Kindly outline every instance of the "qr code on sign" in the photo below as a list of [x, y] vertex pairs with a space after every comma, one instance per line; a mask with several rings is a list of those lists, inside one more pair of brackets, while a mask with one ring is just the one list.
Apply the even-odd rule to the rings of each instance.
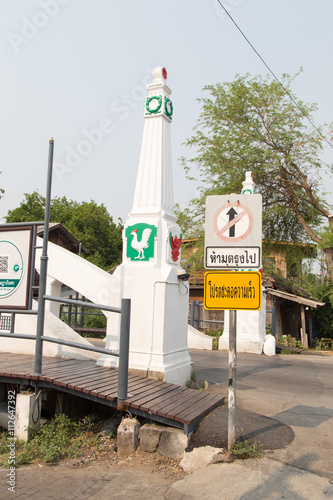
[[8, 273], [8, 256], [0, 256], [0, 273]]

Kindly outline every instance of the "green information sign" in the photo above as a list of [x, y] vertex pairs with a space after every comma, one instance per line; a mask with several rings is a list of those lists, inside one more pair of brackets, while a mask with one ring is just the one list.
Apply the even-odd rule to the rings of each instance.
[[0, 226], [0, 313], [2, 308], [11, 308], [28, 309], [28, 295], [30, 280], [30, 274], [32, 247], [32, 226], [13, 227]]
[[15, 292], [16, 289], [19, 285], [22, 279], [24, 268], [23, 260], [21, 252], [15, 244], [9, 241], [0, 241], [0, 297], [5, 297], [10, 295]]

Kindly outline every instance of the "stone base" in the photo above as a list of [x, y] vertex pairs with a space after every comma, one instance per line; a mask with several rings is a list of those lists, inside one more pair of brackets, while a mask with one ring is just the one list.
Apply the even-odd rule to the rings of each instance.
[[16, 399], [15, 429], [14, 433], [16, 438], [19, 440], [27, 441], [29, 439], [31, 432], [31, 428], [38, 428], [40, 425], [41, 397], [36, 401], [36, 394], [28, 392], [22, 392], [17, 394]]
[[188, 436], [186, 436], [182, 430], [153, 424], [144, 424], [140, 430], [140, 450], [146, 452], [155, 453], [156, 451], [159, 455], [175, 459], [179, 459], [183, 457], [184, 451], [188, 445]]
[[139, 435], [140, 425], [137, 419], [133, 418], [124, 418], [121, 422], [118, 428], [117, 433], [117, 452], [119, 455], [126, 456], [132, 454], [137, 450], [139, 443]]
[[[241, 339], [237, 339], [236, 344], [236, 348], [237, 352], [258, 354], [262, 354], [263, 350], [263, 340], [253, 340]], [[223, 336], [219, 339], [219, 350], [229, 350], [229, 336]]]

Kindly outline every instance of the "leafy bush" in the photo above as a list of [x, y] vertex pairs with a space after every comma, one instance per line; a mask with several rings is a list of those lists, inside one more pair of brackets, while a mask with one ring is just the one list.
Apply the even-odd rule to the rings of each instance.
[[204, 332], [205, 334], [211, 336], [215, 337], [219, 337], [223, 335], [224, 328], [222, 327], [221, 329], [217, 330], [210, 330], [212, 329], [206, 330]]
[[314, 313], [315, 326], [318, 335], [318, 339], [325, 338], [329, 338], [333, 339], [333, 305], [329, 302], [323, 306], [316, 309]]
[[292, 347], [296, 347], [302, 349], [303, 347], [302, 343], [300, 341], [294, 340], [293, 342], [293, 338], [290, 334], [279, 338], [277, 342], [278, 344], [287, 346]]

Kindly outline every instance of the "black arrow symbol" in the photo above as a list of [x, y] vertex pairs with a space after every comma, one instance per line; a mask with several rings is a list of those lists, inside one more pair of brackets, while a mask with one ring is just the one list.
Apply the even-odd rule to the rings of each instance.
[[[228, 216], [229, 214], [229, 222], [230, 222], [234, 219], [237, 214], [237, 213], [232, 206], [231, 208], [227, 213]], [[235, 224], [233, 224], [229, 229], [229, 237], [235, 237]]]

